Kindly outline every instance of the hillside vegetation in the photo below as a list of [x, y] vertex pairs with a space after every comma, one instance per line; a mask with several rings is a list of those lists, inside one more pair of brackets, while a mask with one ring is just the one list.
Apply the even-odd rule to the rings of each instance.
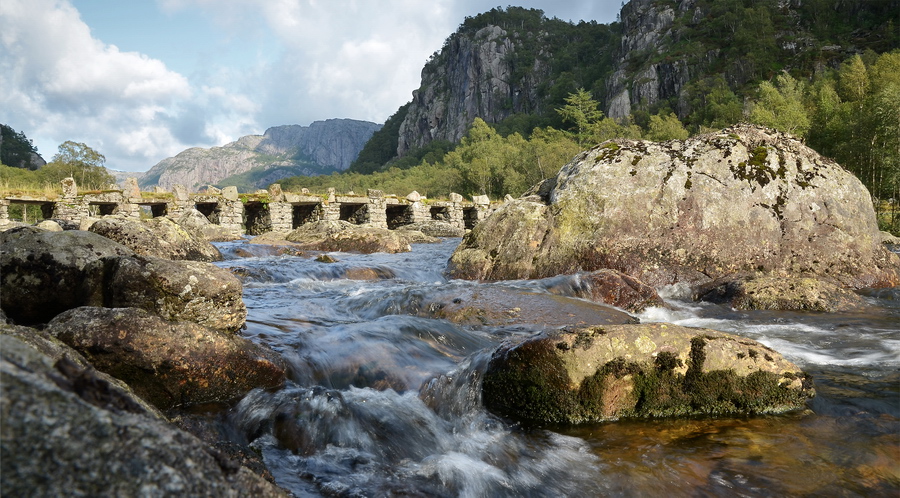
[[[283, 188], [362, 190], [372, 187], [399, 194], [414, 190], [435, 198], [453, 191], [467, 195], [486, 194], [495, 199], [520, 195], [538, 181], [554, 174], [577, 153], [607, 139], [619, 137], [665, 140], [685, 137], [747, 121], [794, 134], [860, 177], [886, 215], [882, 226], [898, 232], [900, 218], [895, 201], [900, 198], [900, 50], [897, 20], [900, 2], [695, 0], [691, 1], [633, 0], [622, 8], [622, 22], [605, 25], [589, 22], [574, 24], [546, 17], [539, 10], [508, 7], [467, 18], [423, 69], [423, 83], [412, 103], [400, 108], [370, 140], [346, 173], [320, 177], [299, 177], [281, 180]], [[430, 141], [400, 136], [414, 131], [411, 121], [427, 115], [425, 94], [435, 101], [453, 99], [452, 93], [467, 91], [447, 84], [459, 69], [450, 66], [473, 57], [459, 57], [457, 52], [474, 49], [459, 40], [489, 36], [491, 47], [506, 42], [501, 65], [509, 74], [505, 97], [494, 95], [483, 115], [470, 116], [464, 136], [452, 141], [453, 130], [431, 132]], [[400, 141], [424, 143], [403, 152]], [[484, 29], [496, 25], [501, 31]]]

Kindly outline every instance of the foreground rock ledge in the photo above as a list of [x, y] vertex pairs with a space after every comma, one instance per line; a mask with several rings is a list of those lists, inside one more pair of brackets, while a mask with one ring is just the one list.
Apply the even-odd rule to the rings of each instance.
[[176, 428], [140, 407], [140, 402], [88, 369], [83, 370], [72, 362], [56, 362], [14, 337], [0, 334], [0, 436], [0, 451], [3, 461], [0, 471], [0, 493], [4, 496], [223, 496], [287, 497], [287, 493], [205, 445], [193, 436]]
[[219, 331], [189, 322], [169, 322], [142, 309], [81, 307], [61, 313], [48, 324], [47, 332], [81, 353], [96, 368], [126, 382], [137, 394], [159, 408], [165, 410], [176, 406], [214, 402], [227, 402], [243, 395], [255, 388], [275, 388], [284, 384], [286, 366], [276, 353], [235, 334]]
[[501, 346], [492, 356], [483, 380], [483, 402], [488, 409], [499, 415], [531, 423], [574, 424], [621, 419], [703, 415], [738, 415], [780, 413], [800, 409], [815, 393], [808, 376], [778, 353], [756, 341], [708, 329], [697, 329], [659, 323], [655, 324], [621, 325], [569, 329], [540, 334], [520, 343]]

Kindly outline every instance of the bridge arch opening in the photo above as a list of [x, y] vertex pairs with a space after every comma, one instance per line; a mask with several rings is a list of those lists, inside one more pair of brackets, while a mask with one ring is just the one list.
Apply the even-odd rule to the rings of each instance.
[[90, 216], [107, 216], [116, 214], [119, 210], [119, 206], [117, 203], [107, 202], [91, 202], [88, 207], [88, 212]]
[[479, 220], [478, 215], [478, 209], [474, 207], [463, 207], [463, 220], [465, 229], [473, 229], [477, 224]]
[[431, 206], [430, 211], [431, 219], [434, 220], [451, 222], [451, 216], [449, 207], [443, 206]]
[[19, 221], [26, 224], [36, 223], [53, 217], [54, 209], [54, 202], [28, 201], [11, 200], [7, 210], [8, 219], [15, 221]]
[[341, 203], [340, 210], [339, 219], [345, 221], [358, 225], [366, 222], [368, 218], [368, 204], [362, 203]]
[[248, 202], [244, 204], [244, 225], [246, 234], [251, 235], [259, 235], [271, 231], [272, 226], [271, 215], [268, 204], [261, 202]]
[[292, 228], [295, 229], [305, 224], [315, 222], [323, 218], [322, 212], [323, 212], [321, 203], [297, 203], [292, 205]]
[[400, 204], [395, 205], [390, 205], [386, 206], [386, 221], [388, 229], [395, 229], [399, 227], [413, 223], [414, 219], [413, 205]]
[[214, 202], [203, 202], [195, 204], [195, 208], [207, 218], [211, 223], [216, 224], [220, 224], [219, 217], [221, 210], [218, 203]]

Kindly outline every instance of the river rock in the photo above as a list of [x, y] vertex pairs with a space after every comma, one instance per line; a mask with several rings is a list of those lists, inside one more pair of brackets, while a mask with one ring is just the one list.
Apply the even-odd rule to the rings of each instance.
[[0, 302], [3, 310], [9, 319], [20, 324], [35, 324], [48, 322], [60, 312], [84, 304], [80, 289], [85, 278], [84, 268], [91, 262], [105, 256], [130, 256], [134, 253], [124, 246], [100, 235], [82, 231], [49, 232], [33, 227], [21, 227], [0, 233]]
[[607, 268], [618, 270], [655, 287], [676, 283], [701, 284], [739, 272], [761, 272], [824, 278], [851, 289], [900, 285], [900, 259], [882, 247], [870, 195], [855, 176], [790, 136], [756, 126], [742, 125], [685, 140], [660, 143], [620, 139], [603, 143], [583, 153], [560, 170], [547, 197], [549, 204], [524, 199], [510, 202], [472, 229], [452, 256], [449, 270], [452, 277], [487, 280], [542, 277]]
[[195, 208], [187, 209], [176, 219], [176, 223], [197, 238], [209, 242], [222, 242], [238, 240], [242, 238], [240, 234], [232, 230], [210, 222], [208, 218]]
[[220, 331], [233, 332], [241, 328], [244, 324], [247, 313], [242, 297], [242, 284], [229, 270], [208, 263], [191, 261], [175, 261], [158, 258], [140, 256], [103, 258], [93, 262], [85, 267], [81, 293], [84, 298], [79, 304], [111, 308], [142, 308], [169, 320], [194, 322]]
[[803, 408], [806, 400], [814, 395], [811, 380], [796, 366], [771, 349], [753, 340], [708, 329], [695, 329], [669, 324], [655, 323], [565, 329], [543, 333], [518, 343], [505, 343], [493, 353], [484, 376], [482, 391], [484, 406], [500, 415], [532, 423], [573, 424], [621, 419], [706, 415], [736, 415], [780, 413]]
[[580, 275], [580, 280], [587, 288], [584, 297], [594, 301], [609, 304], [633, 312], [640, 312], [649, 307], [664, 307], [665, 303], [654, 288], [635, 278], [615, 270], [604, 269]]
[[355, 225], [342, 220], [320, 220], [315, 222], [305, 224], [286, 235], [286, 240], [300, 244], [306, 250], [352, 252], [365, 253], [385, 252], [390, 253], [409, 252], [411, 249], [409, 241], [396, 231], [368, 226]]
[[466, 233], [465, 229], [459, 227], [446, 221], [436, 220], [428, 220], [426, 221], [416, 222], [400, 226], [396, 230], [405, 231], [413, 230], [421, 232], [432, 237], [463, 237]]
[[164, 217], [159, 217], [148, 220], [142, 221], [115, 218], [106, 218], [96, 221], [88, 230], [116, 241], [130, 248], [137, 254], [158, 257], [175, 260], [187, 260], [211, 262], [223, 260], [222, 254], [214, 246], [204, 239], [198, 238], [168, 218]]
[[96, 368], [126, 382], [138, 395], [163, 410], [178, 406], [232, 400], [255, 388], [273, 388], [283, 385], [285, 378], [285, 365], [277, 354], [236, 335], [219, 331], [190, 322], [170, 322], [140, 309], [81, 307], [62, 313], [48, 324], [47, 332], [81, 353]]
[[764, 274], [754, 275], [728, 276], [701, 286], [696, 290], [694, 297], [699, 300], [725, 304], [740, 310], [786, 310], [836, 312], [857, 309], [865, 305], [861, 296], [832, 282], [814, 278], [776, 276]]
[[244, 496], [281, 497], [287, 494], [250, 471], [224, 458], [195, 438], [140, 408], [128, 393], [95, 377], [91, 371], [66, 362], [54, 361], [14, 337], [0, 335], [0, 415], [0, 445], [4, 462], [0, 469], [0, 495], [9, 496]]

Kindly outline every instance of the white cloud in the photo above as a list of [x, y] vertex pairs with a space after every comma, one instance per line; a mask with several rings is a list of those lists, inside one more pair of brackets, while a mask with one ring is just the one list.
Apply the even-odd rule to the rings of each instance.
[[179, 105], [197, 97], [186, 77], [166, 68], [163, 62], [135, 52], [125, 52], [94, 38], [74, 7], [66, 1], [42, 0], [4, 0], [0, 5], [0, 26], [2, 49], [0, 57], [0, 87], [10, 90], [0, 93], [0, 120], [19, 130], [27, 130], [26, 135], [44, 137], [45, 143], [38, 143], [39, 150], [48, 160], [55, 151], [55, 146], [67, 140], [83, 142], [105, 155], [110, 168], [145, 170], [160, 159], [184, 149], [186, 145], [174, 137], [165, 121], [178, 113]]
[[[69, 0], [0, 0], [0, 120], [34, 139], [42, 155], [49, 159], [64, 140], [82, 141], [105, 155], [109, 167], [140, 171], [191, 146], [221, 145], [274, 125], [309, 124], [316, 119], [351, 118], [382, 122], [410, 99], [419, 84], [422, 66], [464, 19], [496, 6], [489, 0], [230, 0], [156, 0], [156, 6], [181, 29], [175, 46], [163, 37], [146, 49], [161, 57], [176, 56], [184, 75], [169, 69], [164, 61], [136, 52], [124, 51], [93, 34]], [[546, 0], [523, 0], [526, 6], [547, 4], [560, 11], [545, 13], [571, 19], [586, 10], [595, 11], [621, 0], [585, 0], [563, 3]], [[166, 38], [166, 26], [146, 24], [155, 20], [127, 17], [130, 8], [118, 5], [125, 21]]]

